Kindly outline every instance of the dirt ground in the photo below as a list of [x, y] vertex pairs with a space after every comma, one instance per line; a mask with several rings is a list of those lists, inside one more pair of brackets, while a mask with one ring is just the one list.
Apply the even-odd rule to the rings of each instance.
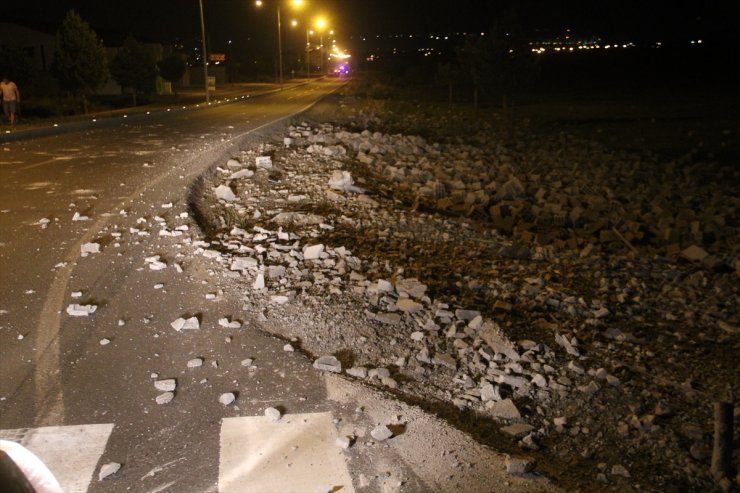
[[[242, 256], [256, 260], [233, 279], [257, 327], [294, 343], [311, 356], [334, 355], [353, 377], [411, 404], [436, 413], [480, 443], [501, 451], [527, 455], [536, 471], [568, 491], [711, 491], [738, 486], [735, 476], [718, 485], [710, 475], [714, 402], [733, 401], [737, 445], [740, 336], [740, 236], [739, 168], [692, 153], [668, 159], [611, 148], [558, 131], [532, 133], [521, 127], [502, 132], [500, 122], [475, 121], [464, 113], [354, 98], [348, 89], [322, 103], [265, 142], [247, 148], [203, 180], [192, 201], [211, 247], [226, 256], [225, 267]], [[322, 256], [308, 261], [307, 247], [321, 244]], [[214, 196], [218, 186], [229, 187], [235, 199]], [[270, 168], [255, 165], [259, 157], [270, 157]], [[510, 425], [526, 425], [522, 432], [511, 432]], [[733, 464], [740, 463], [736, 445]]]

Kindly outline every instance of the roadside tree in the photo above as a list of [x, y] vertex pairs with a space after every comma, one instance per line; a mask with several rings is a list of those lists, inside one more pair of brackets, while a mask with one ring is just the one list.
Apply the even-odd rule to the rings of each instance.
[[185, 73], [186, 64], [182, 56], [178, 54], [171, 54], [160, 61], [157, 65], [161, 77], [172, 84], [173, 91], [177, 94], [177, 85]]
[[109, 76], [105, 51], [96, 34], [82, 18], [71, 9], [66, 15], [56, 36], [56, 50], [52, 68], [53, 74], [63, 88], [70, 92], [76, 97], [81, 97], [83, 105], [84, 113], [88, 113], [88, 96], [107, 81]]
[[134, 39], [133, 37], [129, 36], [111, 61], [110, 65], [110, 69], [113, 79], [125, 89], [127, 88], [131, 90], [133, 99], [133, 105], [137, 106], [137, 94], [142, 93], [153, 93], [156, 74], [156, 63], [152, 54], [146, 47]]

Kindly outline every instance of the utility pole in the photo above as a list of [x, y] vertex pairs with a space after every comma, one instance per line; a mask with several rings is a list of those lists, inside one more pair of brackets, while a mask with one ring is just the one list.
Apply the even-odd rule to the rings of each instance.
[[200, 14], [201, 33], [202, 41], [202, 56], [203, 62], [204, 84], [205, 89], [206, 103], [210, 102], [209, 93], [208, 75], [207, 62], [206, 43], [205, 30], [203, 8], [203, 1], [199, 0]]
[[278, 38], [279, 56], [279, 82], [280, 90], [284, 89], [283, 88], [283, 71], [282, 48], [282, 42], [281, 19], [281, 13], [279, 4], [278, 3], [277, 12]]
[[307, 78], [310, 78], [310, 39], [309, 37], [310, 31], [307, 27], [306, 34], [306, 40], [307, 38], [306, 47], [306, 56]]

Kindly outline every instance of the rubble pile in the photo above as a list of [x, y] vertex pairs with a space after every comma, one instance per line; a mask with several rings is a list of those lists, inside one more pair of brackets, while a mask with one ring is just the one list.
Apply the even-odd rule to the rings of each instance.
[[316, 356], [315, 369], [342, 374], [403, 395], [450, 407], [492, 422], [537, 460], [536, 469], [556, 476], [562, 473], [554, 464], [587, 463], [587, 479], [618, 488], [713, 487], [708, 471], [711, 431], [711, 404], [737, 385], [739, 249], [736, 242], [740, 198], [730, 191], [733, 175], [701, 176], [702, 165], [676, 161], [660, 168], [646, 157], [620, 155], [558, 135], [551, 141], [523, 141], [505, 145], [488, 134], [436, 144], [414, 135], [353, 132], [337, 125], [305, 123], [288, 128], [287, 135], [243, 152], [217, 168], [200, 189], [196, 202], [210, 241], [193, 242], [197, 253], [219, 261], [240, 291], [255, 324]]

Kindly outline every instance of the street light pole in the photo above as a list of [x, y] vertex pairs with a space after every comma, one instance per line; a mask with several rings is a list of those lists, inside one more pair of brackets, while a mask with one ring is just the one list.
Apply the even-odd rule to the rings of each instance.
[[282, 48], [282, 41], [281, 18], [281, 13], [279, 4], [278, 3], [277, 12], [277, 17], [278, 37], [279, 59], [279, 82], [280, 90], [284, 89], [283, 88], [283, 71]]
[[310, 78], [310, 40], [309, 35], [311, 30], [307, 28], [306, 31], [307, 40], [306, 45], [306, 56], [307, 78]]
[[208, 76], [207, 61], [206, 46], [205, 29], [204, 22], [203, 5], [203, 1], [199, 0], [200, 14], [201, 33], [202, 41], [202, 54], [203, 62], [204, 82], [206, 101], [206, 103], [209, 103], [209, 93]]

